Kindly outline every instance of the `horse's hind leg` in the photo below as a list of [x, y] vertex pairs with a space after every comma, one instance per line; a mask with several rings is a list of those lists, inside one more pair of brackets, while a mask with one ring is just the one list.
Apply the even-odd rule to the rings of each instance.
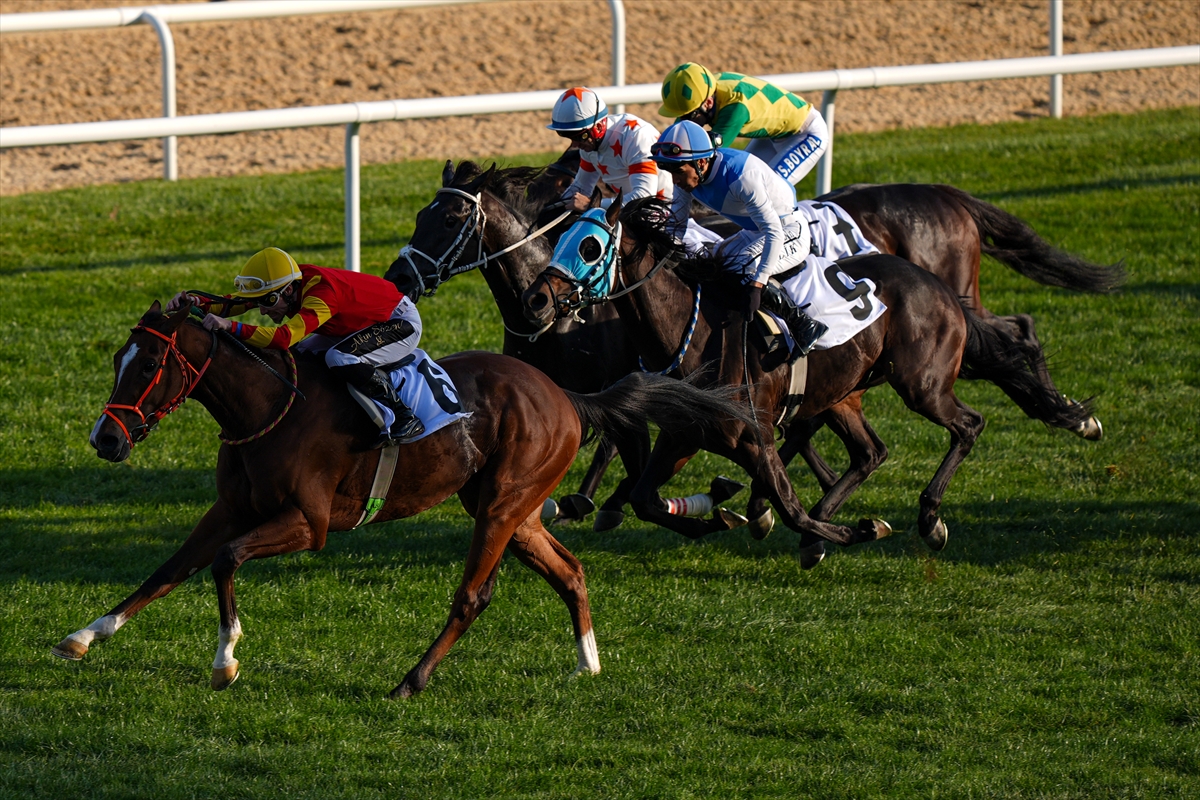
[[938, 514], [944, 493], [957, 469], [968, 454], [985, 425], [983, 416], [959, 400], [953, 393], [951, 380], [938, 392], [929, 392], [919, 396], [909, 393], [906, 387], [897, 385], [896, 389], [906, 404], [913, 410], [948, 430], [951, 437], [950, 447], [930, 482], [920, 496], [920, 507], [918, 519], [918, 531], [931, 550], [939, 551], [945, 547], [949, 532]]
[[617, 446], [602, 437], [598, 442], [593, 458], [577, 492], [563, 497], [558, 502], [560, 519], [576, 521], [584, 519], [595, 507], [594, 496], [602, 478], [617, 452]]
[[574, 675], [600, 673], [600, 666], [582, 565], [569, 551], [549, 534], [535, 515], [527, 519], [517, 530], [509, 544], [509, 548], [520, 561], [546, 579], [567, 606], [571, 616], [577, 644], [578, 663]]
[[85, 628], [73, 633], [51, 649], [54, 655], [71, 660], [80, 660], [92, 644], [109, 638], [125, 623], [152, 601], [166, 595], [182, 582], [211, 563], [219, 547], [245, 531], [245, 525], [219, 499], [205, 514], [179, 549], [134, 592], [109, 612]]

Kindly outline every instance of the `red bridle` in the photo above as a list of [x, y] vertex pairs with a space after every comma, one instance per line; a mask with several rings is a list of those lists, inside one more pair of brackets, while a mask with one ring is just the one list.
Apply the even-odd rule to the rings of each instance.
[[[118, 404], [110, 402], [105, 405], [102, 415], [110, 417], [121, 429], [126, 436], [131, 449], [135, 443], [142, 440], [158, 423], [161, 419], [180, 407], [195, 388], [211, 363], [216, 349], [217, 341], [214, 333], [213, 345], [203, 366], [198, 370], [190, 364], [178, 348], [176, 337], [177, 331], [168, 336], [140, 324], [132, 330], [153, 334], [167, 343], [167, 351], [160, 363], [154, 377], [135, 405]], [[168, 355], [174, 357], [179, 367], [183, 384], [179, 392], [171, 401], [150, 412], [148, 417], [140, 408], [150, 393], [161, 381]], [[142, 421], [142, 424], [133, 428], [133, 435], [112, 410], [115, 409], [134, 411]]]

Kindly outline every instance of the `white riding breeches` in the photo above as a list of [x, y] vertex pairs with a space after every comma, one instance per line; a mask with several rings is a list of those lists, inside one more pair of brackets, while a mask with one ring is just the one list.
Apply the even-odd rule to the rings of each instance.
[[377, 367], [396, 363], [412, 353], [419, 343], [422, 332], [422, 322], [416, 306], [408, 297], [403, 297], [394, 310], [388, 322], [405, 321], [408, 325], [389, 326], [385, 323], [378, 324], [383, 328], [382, 333], [373, 339], [369, 335], [376, 326], [369, 327], [348, 337], [332, 337], [320, 334], [309, 336], [298, 344], [295, 349], [302, 352], [324, 352], [326, 365], [332, 367], [366, 364]]
[[766, 162], [771, 169], [794, 186], [810, 172], [828, 148], [828, 128], [820, 112], [814, 107], [810, 111], [802, 129], [797, 133], [786, 138], [775, 140], [764, 138], [751, 139], [745, 150]]

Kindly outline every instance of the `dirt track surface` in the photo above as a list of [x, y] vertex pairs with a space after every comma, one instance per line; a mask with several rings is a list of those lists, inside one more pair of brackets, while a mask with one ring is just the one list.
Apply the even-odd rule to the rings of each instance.
[[[519, 2], [171, 26], [176, 43], [179, 115], [406, 98], [476, 94], [610, 84], [610, 15], [604, 0]], [[949, 0], [825, 0], [818, 2], [737, 2], [627, 0], [627, 83], [657, 82], [676, 64], [692, 59], [716, 69], [758, 74], [1045, 55], [1048, 51], [1048, 1], [1017, 2]], [[160, 48], [152, 28], [139, 24], [130, 28], [0, 36], [0, 124], [5, 127], [160, 116]], [[835, 119], [838, 132], [995, 122], [1048, 115], [1048, 78], [842, 92]], [[558, 149], [562, 141], [544, 128], [546, 113], [366, 124], [361, 130], [364, 163], [509, 154]], [[1065, 53], [1175, 46], [1200, 42], [1200, 3], [1195, 0], [1066, 0], [1064, 15]], [[343, 166], [343, 128], [330, 127], [179, 139], [180, 177], [286, 172]], [[0, 151], [0, 195], [91, 184], [162, 177], [160, 140], [15, 149]], [[1200, 104], [1200, 67], [1064, 76], [1064, 113], [1071, 116]], [[113, 0], [0, 0], [0, 13], [115, 7]], [[662, 128], [655, 105], [629, 108]]]

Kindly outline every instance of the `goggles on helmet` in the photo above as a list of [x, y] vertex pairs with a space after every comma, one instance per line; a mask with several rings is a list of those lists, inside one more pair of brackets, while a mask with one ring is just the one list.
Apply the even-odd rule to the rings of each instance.
[[684, 156], [694, 156], [693, 160], [708, 157], [712, 155], [712, 147], [701, 150], [691, 150], [685, 149], [679, 144], [675, 142], [656, 142], [651, 147], [651, 153], [652, 157], [680, 158]]
[[292, 282], [293, 276], [289, 275], [273, 281], [268, 282], [257, 276], [246, 276], [240, 275], [235, 277], [234, 281], [235, 291], [241, 294], [257, 293], [281, 288]]

